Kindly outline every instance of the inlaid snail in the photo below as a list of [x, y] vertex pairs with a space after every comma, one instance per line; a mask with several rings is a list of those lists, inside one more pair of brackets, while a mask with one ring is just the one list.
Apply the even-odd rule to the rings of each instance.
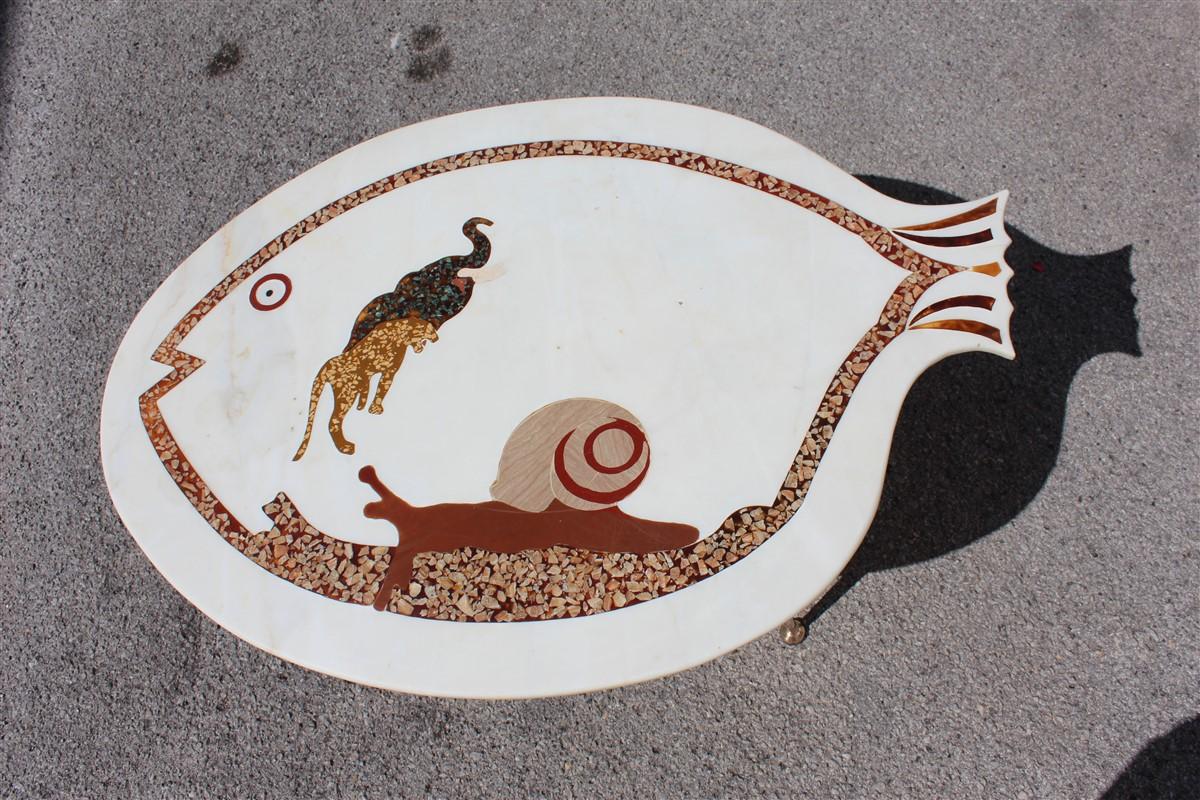
[[644, 428], [629, 411], [611, 402], [589, 398], [572, 398], [546, 405], [525, 418], [512, 432], [502, 452], [490, 503], [448, 503], [422, 507], [413, 506], [386, 488], [373, 467], [363, 467], [359, 477], [381, 496], [363, 509], [368, 517], [388, 520], [397, 530], [398, 542], [390, 551], [390, 564], [374, 603], [377, 609], [387, 608], [396, 587], [407, 587], [411, 579], [413, 558], [421, 552], [445, 552], [470, 547], [504, 554], [562, 546], [604, 553], [649, 553], [683, 547], [695, 541], [699, 531], [690, 525], [642, 519], [623, 513], [616, 505], [639, 487], [649, 470], [650, 452]]

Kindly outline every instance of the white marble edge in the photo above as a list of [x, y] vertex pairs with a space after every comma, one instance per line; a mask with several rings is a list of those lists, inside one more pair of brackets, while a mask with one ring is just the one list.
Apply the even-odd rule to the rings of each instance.
[[[609, 138], [679, 147], [741, 163], [809, 187], [884, 225], [906, 225], [973, 207], [977, 201], [949, 207], [911, 206], [881, 195], [822, 159], [777, 133], [728, 115], [661, 101], [603, 98], [548, 101], [465, 113], [510, 115], [515, 107], [527, 113], [501, 133], [479, 134], [484, 125], [458, 126], [459, 114], [379, 136], [307, 172], [265, 197], [202, 244], [165, 282], [146, 305], [119, 348], [106, 387], [101, 426], [104, 473], [120, 516], [132, 532], [146, 528], [202, 537], [217, 550], [230, 555], [221, 594], [244, 612], [262, 602], [268, 612], [232, 618], [226, 606], [195, 585], [175, 581], [180, 566], [171, 552], [133, 538], [174, 587], [214, 621], [256, 646], [305, 666], [314, 666], [313, 647], [327, 651], [333, 643], [302, 636], [281, 646], [278, 638], [263, 633], [297, 617], [286, 610], [315, 603], [341, 605], [270, 576], [221, 540], [190, 507], [156, 459], [126, 386], [147, 387], [170, 370], [150, 361], [143, 342], [158, 342], [178, 319], [178, 298], [199, 298], [269, 238], [317, 208], [381, 176], [441, 156], [474, 148], [535, 139]], [[817, 599], [834, 582], [867, 531], [877, 505], [896, 418], [907, 391], [922, 371], [945, 356], [976, 349], [1013, 357], [1006, 324], [1000, 346], [964, 332], [908, 331], [887, 348], [863, 378], [816, 476], [808, 500], [793, 520], [748, 560], [683, 591], [626, 609], [575, 619], [501, 624], [444, 622], [388, 616], [417, 636], [448, 627], [456, 640], [471, 636], [475, 657], [496, 664], [493, 644], [515, 630], [528, 644], [519, 651], [551, 664], [544, 647], [559, 640], [564, 629], [579, 630], [568, 645], [588, 650], [588, 643], [642, 623], [666, 632], [672, 646], [659, 648], [659, 656], [622, 660], [607, 679], [587, 670], [549, 685], [544, 675], [528, 674], [501, 687], [438, 660], [428, 664], [432, 680], [402, 681], [384, 664], [320, 664], [319, 671], [382, 688], [452, 697], [520, 698], [570, 694], [644, 681], [701, 664], [770, 630]], [[163, 499], [164, 507], [153, 511], [117, 491], [131, 462], [150, 464], [142, 494]], [[657, 132], [655, 123], [629, 119], [629, 105], [681, 121], [701, 114], [704, 124]], [[871, 497], [846, 498], [838, 483], [846, 472], [870, 477]], [[847, 524], [822, 524], [845, 512], [849, 504], [858, 535], [841, 539], [824, 533]], [[684, 626], [676, 606], [683, 603], [713, 612], [699, 625]], [[249, 574], [269, 577], [265, 588], [247, 589]], [[576, 654], [559, 671], [565, 676], [582, 661]], [[621, 114], [596, 114], [597, 109], [615, 103]], [[1000, 259], [1008, 238], [998, 222]], [[802, 522], [816, 534], [794, 536]], [[864, 464], [863, 451], [877, 456]], [[1007, 195], [1001, 192], [999, 218]]]

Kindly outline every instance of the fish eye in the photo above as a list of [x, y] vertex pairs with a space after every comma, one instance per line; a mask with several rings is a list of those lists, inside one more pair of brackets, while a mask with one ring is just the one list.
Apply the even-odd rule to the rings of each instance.
[[250, 303], [256, 310], [263, 311], [273, 310], [284, 304], [290, 296], [292, 289], [292, 283], [286, 275], [279, 273], [273, 273], [261, 277], [253, 286], [250, 293]]

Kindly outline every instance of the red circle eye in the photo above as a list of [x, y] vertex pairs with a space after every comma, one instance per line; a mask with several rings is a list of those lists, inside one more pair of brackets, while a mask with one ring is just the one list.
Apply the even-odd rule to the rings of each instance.
[[250, 293], [250, 301], [252, 306], [259, 311], [269, 311], [280, 307], [290, 296], [292, 289], [291, 281], [287, 276], [280, 273], [273, 273], [261, 277], [253, 286]]

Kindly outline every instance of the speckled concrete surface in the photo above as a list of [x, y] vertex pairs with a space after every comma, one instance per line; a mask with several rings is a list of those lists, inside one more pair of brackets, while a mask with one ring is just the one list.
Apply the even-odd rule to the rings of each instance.
[[[1197, 4], [722, 4], [359, 4], [42, 4], [5, 7], [0, 57], [0, 795], [15, 797], [946, 797], [1077, 798], [1193, 795], [1200, 766], [1200, 639], [1198, 295]], [[105, 372], [126, 325], [159, 282], [210, 233], [273, 187], [360, 140], [418, 120], [495, 103], [586, 94], [642, 95], [705, 105], [764, 123], [907, 198], [972, 197], [1009, 187], [1018, 362], [962, 356], [935, 367], [916, 386], [902, 417], [884, 504], [859, 558], [798, 649], [767, 637], [697, 670], [632, 688], [546, 702], [474, 703], [390, 695], [301, 670], [243, 644], [194, 612], [143, 559], [113, 511], [98, 467], [98, 411]]]

